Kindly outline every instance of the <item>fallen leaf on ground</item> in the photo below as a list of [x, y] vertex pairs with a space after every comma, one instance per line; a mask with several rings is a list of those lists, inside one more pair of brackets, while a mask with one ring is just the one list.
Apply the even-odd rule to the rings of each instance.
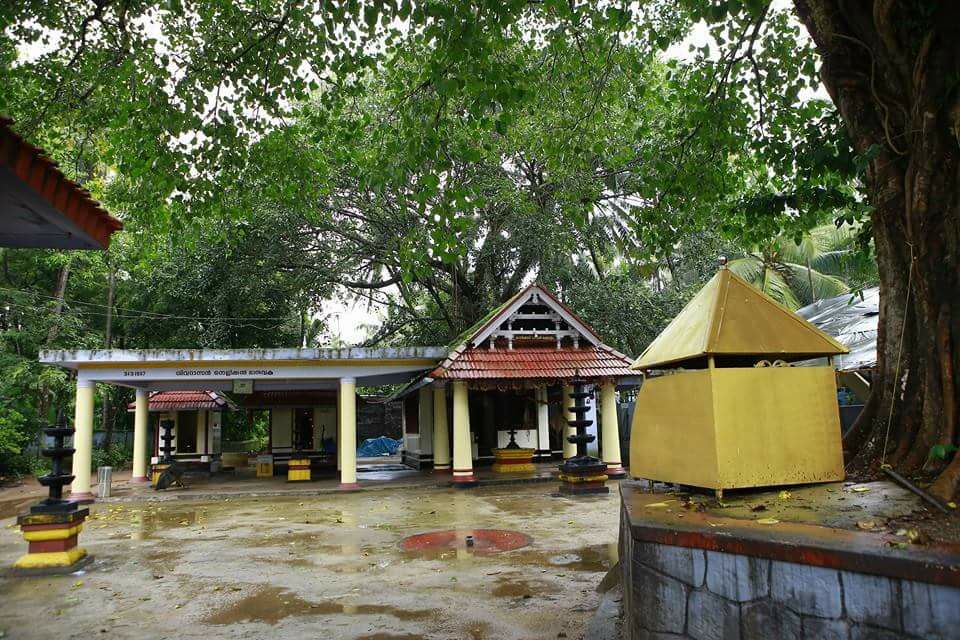
[[858, 493], [861, 493], [870, 491], [870, 487], [860, 486], [856, 486], [851, 488], [851, 491]]
[[781, 500], [787, 500], [791, 498], [792, 496], [791, 492], [784, 490], [783, 490], [779, 492], [778, 497]]
[[755, 521], [760, 524], [769, 525], [778, 524], [780, 521], [774, 518], [762, 518]]
[[876, 528], [876, 523], [871, 520], [861, 520], [856, 523], [857, 527], [863, 530], [870, 530]]
[[663, 508], [668, 506], [668, 503], [664, 502], [658, 502], [656, 503], [652, 503], [645, 505], [646, 507], [653, 508]]

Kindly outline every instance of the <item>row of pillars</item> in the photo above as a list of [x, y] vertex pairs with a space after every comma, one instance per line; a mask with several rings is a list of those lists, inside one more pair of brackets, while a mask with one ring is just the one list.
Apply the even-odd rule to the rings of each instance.
[[[447, 387], [441, 384], [433, 386], [434, 418], [433, 438], [434, 468], [440, 472], [452, 469], [454, 483], [469, 485], [474, 483], [468, 388], [465, 382], [453, 382], [453, 451], [452, 460], [447, 426]], [[71, 487], [71, 495], [74, 500], [92, 500], [91, 483], [91, 464], [93, 432], [94, 382], [78, 379], [76, 390], [73, 468], [74, 481]], [[339, 382], [338, 411], [339, 423], [338, 468], [340, 472], [340, 487], [346, 489], [357, 488], [356, 455], [356, 379], [343, 377]], [[601, 442], [602, 446], [601, 456], [611, 472], [622, 472], [614, 384], [605, 383], [600, 386]], [[148, 482], [147, 457], [148, 403], [149, 391], [145, 389], [136, 389], [132, 482]], [[538, 390], [538, 430], [542, 439], [547, 436], [547, 419], [546, 390]], [[563, 447], [563, 458], [570, 458], [576, 454], [575, 446], [565, 438], [576, 430], [566, 426]], [[572, 388], [566, 385], [563, 390], [565, 420], [571, 419], [568, 399]]]
[[[469, 409], [469, 393], [466, 382], [453, 382], [451, 386], [453, 395], [453, 442], [452, 473], [454, 483], [468, 485], [477, 482], [473, 473], [472, 444]], [[600, 386], [600, 400], [602, 460], [607, 464], [608, 471], [614, 475], [623, 475], [616, 405], [615, 386], [608, 382]], [[434, 468], [438, 471], [447, 471], [451, 469], [450, 445], [448, 436], [446, 386], [439, 384], [433, 387], [433, 444]], [[545, 389], [537, 389], [538, 435], [544, 443], [548, 441], [548, 412]], [[567, 426], [564, 430], [563, 447], [563, 458], [570, 458], [576, 456], [576, 445], [567, 441], [567, 436], [575, 433], [575, 428]], [[565, 422], [571, 420], [569, 396], [573, 388], [568, 385], [563, 387], [563, 409]]]
[[[94, 381], [78, 380], [76, 385], [74, 449], [72, 470], [74, 477], [70, 493], [72, 499], [78, 501], [93, 501], [91, 487], [94, 398]], [[339, 424], [338, 466], [341, 478], [341, 489], [357, 489], [356, 457], [356, 379], [343, 377], [339, 382], [338, 408]], [[147, 453], [148, 441], [149, 390], [137, 388], [135, 403], [132, 482], [148, 483]]]

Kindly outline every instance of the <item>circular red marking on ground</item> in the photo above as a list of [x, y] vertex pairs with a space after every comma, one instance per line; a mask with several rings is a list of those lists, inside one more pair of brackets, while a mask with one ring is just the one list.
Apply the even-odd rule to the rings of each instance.
[[[475, 553], [495, 553], [512, 550], [530, 545], [533, 541], [530, 536], [516, 531], [493, 529], [475, 529], [471, 530], [450, 530], [430, 532], [407, 537], [400, 542], [401, 548], [406, 551], [440, 551], [454, 549], [468, 549]], [[472, 547], [467, 544], [467, 537], [472, 535], [473, 543]]]

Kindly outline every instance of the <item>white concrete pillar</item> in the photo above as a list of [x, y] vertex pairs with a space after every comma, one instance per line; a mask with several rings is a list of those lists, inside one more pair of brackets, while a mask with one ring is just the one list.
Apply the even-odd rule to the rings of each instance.
[[78, 379], [76, 385], [76, 391], [73, 445], [75, 451], [73, 455], [72, 470], [74, 477], [69, 498], [76, 501], [94, 501], [90, 483], [93, 437], [94, 382]]
[[538, 436], [537, 457], [541, 459], [550, 459], [552, 454], [549, 436], [549, 416], [548, 393], [547, 388], [537, 388], [535, 391], [535, 397], [537, 413], [537, 432]]
[[601, 434], [602, 438], [602, 459], [607, 465], [607, 475], [615, 478], [626, 476], [625, 471], [621, 464], [621, 455], [615, 391], [615, 386], [611, 383], [603, 383], [600, 389]]
[[338, 391], [336, 395], [337, 419], [336, 439], [335, 443], [337, 454], [337, 472], [341, 471], [342, 467], [342, 456], [341, 435], [342, 413], [342, 406], [341, 397], [342, 395], [338, 387]]
[[356, 472], [356, 380], [352, 378], [340, 378], [340, 395], [341, 417], [340, 426], [341, 476], [340, 489], [354, 489], [358, 488]]
[[472, 442], [470, 426], [469, 401], [467, 385], [463, 382], [453, 382], [453, 391], [453, 480], [455, 485], [466, 486], [476, 484], [476, 479], [473, 473], [472, 462]]
[[446, 388], [441, 382], [433, 387], [433, 442], [434, 470], [438, 473], [450, 473], [450, 452], [447, 417]]
[[133, 459], [132, 482], [145, 483], [149, 481], [147, 477], [147, 444], [149, 417], [149, 390], [137, 388], [135, 401]]
[[570, 409], [573, 405], [573, 400], [570, 396], [574, 390], [572, 385], [564, 385], [562, 392], [562, 414], [564, 423], [562, 427], [563, 441], [563, 458], [568, 459], [576, 456], [576, 444], [569, 442], [568, 437], [572, 435], [576, 435], [576, 428], [569, 425], [569, 421], [575, 420], [575, 416]]

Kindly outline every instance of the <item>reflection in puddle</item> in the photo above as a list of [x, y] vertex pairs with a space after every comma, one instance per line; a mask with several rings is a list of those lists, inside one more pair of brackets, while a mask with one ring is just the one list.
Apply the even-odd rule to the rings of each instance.
[[219, 625], [227, 625], [242, 622], [263, 622], [272, 625], [287, 617], [309, 615], [384, 615], [405, 621], [427, 619], [435, 613], [431, 610], [411, 610], [385, 605], [356, 604], [327, 601], [316, 603], [308, 602], [288, 590], [271, 586], [262, 588], [231, 605], [205, 618], [204, 623]]

